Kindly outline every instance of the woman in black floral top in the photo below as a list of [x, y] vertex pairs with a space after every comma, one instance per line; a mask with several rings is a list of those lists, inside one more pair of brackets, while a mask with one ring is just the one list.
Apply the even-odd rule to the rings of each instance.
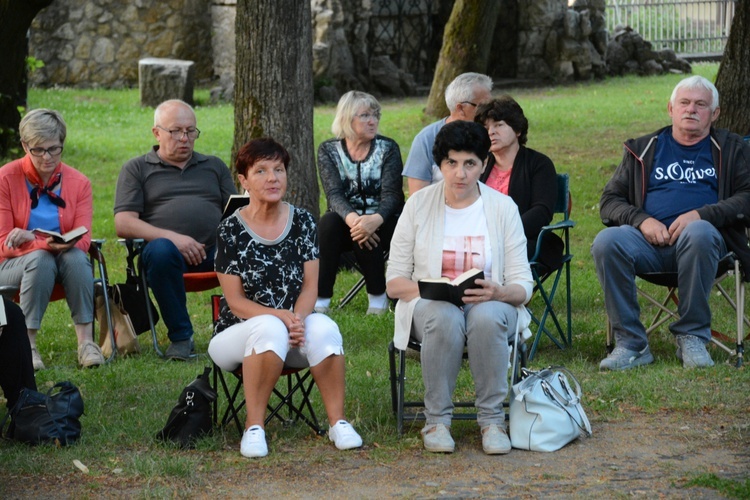
[[401, 153], [396, 142], [377, 133], [382, 108], [372, 95], [357, 91], [351, 91], [341, 96], [332, 128], [336, 138], [321, 143], [318, 152], [318, 168], [328, 204], [328, 212], [321, 217], [318, 226], [320, 245], [320, 276], [318, 282], [318, 298], [314, 309], [326, 313], [330, 305], [341, 252], [352, 251], [365, 279], [369, 300], [368, 314], [384, 313], [388, 305], [385, 293], [385, 254], [388, 250], [397, 219], [404, 202]]
[[230, 371], [242, 366], [243, 384], [247, 409], [246, 429], [241, 442], [241, 455], [248, 457], [262, 457], [268, 453], [264, 429], [264, 422], [267, 403], [284, 366], [297, 367], [309, 366], [322, 397], [330, 424], [329, 437], [339, 449], [357, 448], [363, 444], [360, 437], [344, 417], [344, 358], [342, 337], [335, 322], [323, 314], [312, 314], [317, 292], [318, 252], [315, 222], [309, 212], [281, 201], [286, 192], [289, 155], [283, 147], [272, 139], [257, 139], [249, 142], [237, 153], [236, 168], [238, 179], [250, 196], [250, 203], [223, 221], [218, 230], [215, 266], [226, 302], [220, 313], [215, 335], [208, 348], [209, 355], [222, 369]]

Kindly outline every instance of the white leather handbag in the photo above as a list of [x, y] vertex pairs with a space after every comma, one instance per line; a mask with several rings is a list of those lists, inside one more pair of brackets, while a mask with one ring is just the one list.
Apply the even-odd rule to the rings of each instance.
[[524, 378], [512, 387], [509, 418], [510, 439], [513, 447], [526, 450], [547, 452], [556, 451], [577, 438], [582, 434], [591, 437], [591, 429], [589, 421], [581, 404], [581, 388], [576, 378], [564, 367], [550, 367], [539, 371], [523, 369]]

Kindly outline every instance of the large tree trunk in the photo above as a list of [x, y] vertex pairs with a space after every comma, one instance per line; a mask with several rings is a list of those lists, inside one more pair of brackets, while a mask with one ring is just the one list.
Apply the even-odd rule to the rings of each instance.
[[0, 70], [0, 158], [5, 158], [10, 152], [11, 148], [18, 147], [18, 127], [21, 116], [18, 108], [26, 106], [27, 86], [26, 61], [28, 52], [27, 33], [33, 19], [39, 11], [51, 4], [53, 0], [0, 0], [0, 48], [2, 48], [2, 70]]
[[720, 115], [716, 125], [742, 135], [750, 135], [750, 1], [742, 0], [735, 3], [736, 9], [729, 37], [719, 69], [716, 81], [716, 85], [720, 93]]
[[312, 39], [310, 2], [297, 0], [237, 0], [236, 29], [235, 128], [232, 161], [240, 147], [252, 138], [272, 137], [286, 147], [291, 157], [286, 198], [290, 203], [308, 210], [317, 218], [319, 214], [319, 191], [314, 156], [313, 117]]
[[442, 117], [448, 114], [444, 96], [445, 88], [457, 76], [465, 72], [486, 72], [493, 35], [502, 2], [478, 0], [456, 0], [450, 18], [445, 27], [442, 46], [426, 108], [426, 114], [437, 117]]

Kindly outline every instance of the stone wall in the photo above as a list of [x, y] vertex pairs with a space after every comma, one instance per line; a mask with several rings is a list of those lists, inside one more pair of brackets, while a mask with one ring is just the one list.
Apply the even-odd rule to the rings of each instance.
[[517, 78], [558, 81], [573, 80], [588, 80], [594, 76], [599, 77], [606, 75], [606, 52], [608, 35], [606, 30], [605, 7], [605, 0], [576, 0], [570, 8], [567, 0], [520, 0], [518, 4], [519, 10]]
[[211, 31], [210, 0], [166, 0], [160, 1], [138, 0], [66, 0], [54, 2], [36, 17], [30, 30], [29, 55], [46, 63], [44, 67], [31, 74], [30, 83], [41, 86], [58, 85], [80, 87], [118, 87], [138, 85], [138, 60], [145, 57], [158, 57], [190, 60], [195, 62], [196, 79], [205, 80], [214, 76], [211, 48]]
[[[198, 85], [215, 79], [213, 97], [231, 100], [234, 81], [236, 0], [68, 0], [55, 2], [37, 16], [30, 31], [30, 55], [45, 62], [45, 66], [31, 74], [31, 84], [46, 86], [50, 85], [119, 87], [136, 85], [138, 80], [138, 60], [147, 56], [195, 61], [195, 75]], [[414, 94], [419, 85], [429, 86], [444, 28], [454, 0], [422, 0], [405, 3], [401, 0], [310, 0], [313, 26], [313, 67], [317, 99], [334, 102], [342, 92], [353, 89], [365, 90], [376, 95], [400, 96]], [[569, 0], [494, 0], [503, 3], [492, 47], [488, 73], [495, 78], [513, 78], [550, 81], [585, 80], [607, 74], [607, 48], [609, 40], [605, 22], [605, 0], [576, 0], [569, 6]], [[419, 46], [403, 44], [419, 40]], [[394, 37], [399, 27], [401, 38]], [[663, 63], [664, 70], [674, 70]]]

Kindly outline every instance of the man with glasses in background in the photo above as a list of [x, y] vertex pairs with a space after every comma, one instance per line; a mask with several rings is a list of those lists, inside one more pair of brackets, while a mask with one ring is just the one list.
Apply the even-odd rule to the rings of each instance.
[[455, 78], [447, 87], [445, 93], [446, 104], [450, 112], [449, 116], [427, 126], [416, 135], [412, 143], [402, 174], [406, 178], [410, 196], [418, 190], [431, 184], [440, 181], [443, 177], [438, 166], [434, 164], [432, 150], [436, 135], [445, 124], [456, 120], [473, 121], [478, 106], [490, 101], [493, 83], [490, 77], [477, 73], [464, 73]]
[[200, 131], [196, 126], [196, 116], [191, 106], [181, 100], [167, 100], [155, 109], [152, 132], [158, 144], [148, 154], [129, 160], [121, 169], [117, 183], [114, 208], [115, 229], [119, 237], [131, 239], [144, 239], [147, 243], [143, 249], [141, 257], [147, 280], [159, 307], [171, 343], [166, 352], [167, 359], [187, 360], [191, 356], [193, 328], [187, 309], [183, 273], [213, 271], [216, 231], [229, 196], [237, 193], [229, 169], [221, 159], [194, 152], [195, 140], [200, 137]]

